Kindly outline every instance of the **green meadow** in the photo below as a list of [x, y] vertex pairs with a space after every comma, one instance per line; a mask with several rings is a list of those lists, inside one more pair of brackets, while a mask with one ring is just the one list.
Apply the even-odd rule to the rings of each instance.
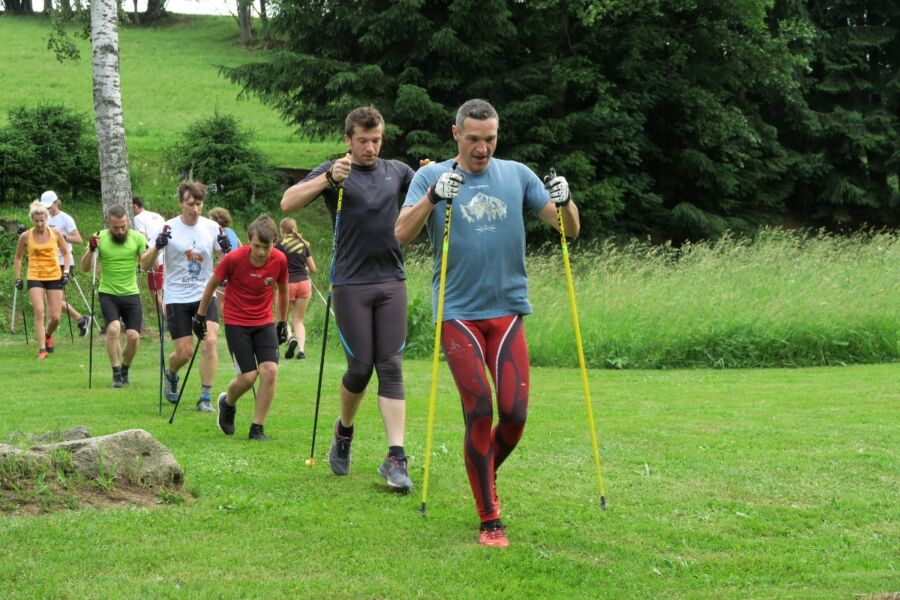
[[[433, 338], [430, 253], [421, 243], [407, 250], [410, 334], [404, 370], [408, 401], [406, 445], [415, 491], [405, 497], [388, 491], [376, 471], [386, 452], [380, 416], [370, 393], [359, 414], [351, 474], [338, 479], [325, 462], [344, 361], [333, 327], [327, 345], [315, 467], [308, 469], [324, 311], [315, 295], [307, 317], [307, 361], [283, 361], [264, 445], [247, 441], [252, 397], [241, 399], [234, 439], [220, 434], [212, 417], [193, 410], [199, 385], [195, 369], [173, 425], [167, 401], [158, 415], [158, 345], [154, 307], [144, 299], [148, 329], [126, 390], [113, 390], [102, 337], [93, 339], [93, 389], [88, 389], [88, 338], [70, 340], [65, 316], [56, 336], [57, 351], [40, 363], [34, 341], [24, 342], [19, 294], [14, 331], [9, 331], [13, 276], [7, 263], [0, 272], [0, 378], [10, 386], [0, 408], [0, 443], [28, 444], [30, 435], [87, 425], [95, 436], [136, 427], [146, 429], [170, 449], [186, 471], [184, 499], [160, 490], [149, 507], [134, 503], [103, 510], [78, 503], [70, 480], [52, 474], [27, 483], [0, 469], [0, 598], [859, 598], [883, 600], [900, 591], [900, 450], [900, 234], [873, 231], [850, 236], [766, 229], [753, 237], [674, 247], [573, 241], [569, 248], [608, 509], [601, 510], [560, 246], [528, 249], [530, 296], [535, 312], [525, 320], [532, 364], [529, 420], [523, 440], [499, 473], [498, 484], [511, 546], [503, 551], [477, 545], [477, 519], [463, 464], [459, 397], [445, 364], [440, 365], [427, 517], [420, 514]], [[341, 142], [303, 140], [272, 111], [218, 76], [218, 69], [255, 58], [236, 45], [237, 25], [229, 18], [187, 17], [163, 28], [121, 30], [123, 99], [134, 187], [154, 209], [171, 214], [177, 177], [164, 165], [164, 152], [188, 123], [217, 111], [235, 114], [273, 164], [309, 168], [341, 148]], [[92, 115], [89, 44], [81, 40], [82, 62], [60, 65], [46, 48], [49, 25], [41, 18], [0, 18], [0, 124], [11, 106], [60, 101]], [[331, 245], [330, 219], [319, 202], [296, 215], [321, 270], [312, 280], [325, 292]], [[66, 202], [84, 235], [101, 225], [96, 202]], [[223, 390], [233, 370], [221, 360], [214, 391]], [[24, 207], [5, 205], [0, 216], [26, 218]], [[82, 311], [82, 302], [69, 285], [69, 299]], [[7, 257], [12, 236], [0, 236]], [[78, 278], [90, 298], [89, 277]]]
[[[189, 501], [150, 508], [70, 509], [27, 517], [8, 510], [0, 520], [0, 575], [4, 598], [261, 598], [284, 597], [426, 598], [869, 598], [896, 591], [900, 526], [897, 426], [900, 421], [900, 377], [896, 365], [756, 370], [592, 370], [589, 374], [609, 509], [601, 512], [578, 369], [537, 367], [533, 370], [529, 422], [521, 445], [499, 472], [498, 483], [511, 545], [505, 551], [477, 545], [477, 520], [461, 457], [463, 427], [455, 388], [444, 365], [440, 368], [427, 518], [419, 515], [431, 361], [409, 360], [404, 364], [408, 398], [407, 446], [415, 489], [408, 497], [388, 492], [376, 472], [386, 447], [374, 399], [367, 398], [358, 418], [353, 467], [345, 479], [332, 476], [325, 461], [330, 426], [338, 411], [336, 389], [343, 363], [336, 351], [328, 354], [314, 469], [308, 468], [319, 352], [313, 342], [306, 361], [283, 361], [265, 444], [246, 441], [252, 398], [240, 401], [235, 437], [221, 435], [210, 416], [192, 410], [199, 385], [194, 374], [173, 424], [168, 425], [169, 403], [158, 417], [158, 345], [145, 337], [128, 389], [112, 390], [104, 352], [95, 345], [94, 390], [87, 391], [87, 340], [60, 340], [51, 359], [37, 364], [33, 347], [16, 340], [3, 343], [0, 377], [11, 385], [0, 410], [1, 434], [62, 430], [86, 424], [95, 436], [135, 427], [146, 429], [172, 450], [185, 469]], [[226, 384], [231, 369], [220, 363], [216, 389]], [[22, 488], [9, 494], [63, 493]]]

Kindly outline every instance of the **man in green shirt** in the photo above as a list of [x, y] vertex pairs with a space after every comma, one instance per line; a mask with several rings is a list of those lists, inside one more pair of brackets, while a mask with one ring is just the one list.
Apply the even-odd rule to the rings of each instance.
[[[142, 325], [142, 309], [136, 277], [138, 262], [142, 253], [147, 247], [147, 240], [141, 233], [129, 229], [129, 219], [123, 206], [113, 206], [108, 210], [107, 219], [108, 227], [90, 238], [88, 251], [81, 260], [81, 270], [92, 271], [93, 255], [96, 251], [99, 277], [98, 289], [101, 309], [106, 327], [106, 346], [113, 373], [112, 387], [120, 388], [129, 383], [128, 375], [130, 366], [138, 350]], [[122, 321], [125, 327], [125, 347], [121, 349], [120, 342]]]

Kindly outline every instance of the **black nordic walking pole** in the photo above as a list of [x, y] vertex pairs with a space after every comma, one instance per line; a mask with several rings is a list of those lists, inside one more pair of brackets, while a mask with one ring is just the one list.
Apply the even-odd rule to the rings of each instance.
[[183, 391], [185, 387], [192, 369], [196, 355], [203, 340], [198, 338], [184, 378], [180, 387], [178, 397], [169, 420], [169, 424], [173, 424], [174, 417], [180, 403], [182, 397]]
[[[425, 453], [422, 499], [421, 505], [418, 511], [423, 517], [427, 515], [427, 501], [433, 432], [436, 407], [437, 384], [444, 299], [452, 212], [452, 198], [447, 198], [445, 202], [445, 219], [443, 231], [439, 285], [435, 329], [428, 418]], [[455, 172], [458, 162], [454, 162], [450, 170]]]
[[27, 324], [27, 318], [24, 299], [21, 306], [21, 310], [23, 319], [23, 327], [26, 346], [29, 342]]
[[[570, 264], [563, 217], [563, 205], [557, 205], [556, 210], [561, 242], [561, 249], [566, 277], [576, 343], [584, 397], [592, 445], [593, 455], [597, 475], [601, 509], [606, 510], [607, 506], [599, 452], [598, 443], [585, 361], [573, 280]], [[551, 169], [549, 174], [544, 181], [550, 183], [556, 176], [555, 169]]]
[[331, 316], [334, 317], [334, 313], [333, 309], [328, 309], [329, 306], [325, 298], [319, 290], [311, 278], [309, 280], [311, 284], [312, 288], [320, 298], [326, 307], [326, 309], [330, 310]]
[[327, 345], [327, 338], [330, 312], [333, 293], [333, 285], [340, 228], [344, 187], [342, 182], [338, 189], [338, 196], [336, 209], [329, 280], [329, 287], [327, 295], [321, 352], [316, 397], [313, 428], [310, 455], [306, 462], [307, 466], [313, 468], [318, 417], [319, 413], [324, 364]]
[[23, 319], [23, 328], [25, 339], [26, 346], [29, 342], [29, 339], [27, 325], [27, 317], [24, 302], [21, 306], [22, 315]]
[[[97, 254], [94, 250], [92, 258], [92, 277], [91, 300], [91, 304], [90, 306], [92, 322], [96, 322], [95, 315], [95, 303], [96, 281], [97, 259]], [[89, 347], [89, 389], [92, 389], [92, 369], [93, 347], [93, 327], [90, 328]], [[94, 235], [99, 235], [99, 231], [98, 233]]]
[[[150, 293], [153, 295], [158, 319], [158, 327], [160, 346], [160, 363], [159, 386], [159, 415], [162, 415], [163, 381], [164, 370], [165, 366], [164, 353], [164, 332], [161, 311], [157, 294], [152, 288]], [[155, 279], [155, 274], [153, 276]]]
[[16, 310], [18, 291], [18, 287], [14, 287], [14, 296], [10, 320], [10, 329], [11, 333], [15, 333], [15, 324]]
[[66, 306], [66, 311], [68, 326], [70, 332], [70, 336], [71, 342], [74, 346], [74, 336], [71, 318], [71, 316], [69, 312], [70, 306], [67, 299], [66, 285], [63, 285], [62, 287], [64, 295], [64, 302]]
[[[90, 306], [79, 283], [77, 278], [71, 275], [70, 282], [74, 284], [87, 308]], [[93, 325], [96, 327], [98, 332], [100, 331], [100, 325], [95, 321], [93, 321]]]
[[[10, 320], [10, 329], [11, 333], [15, 333], [15, 326], [16, 310], [18, 291], [18, 287], [14, 287], [14, 296]], [[25, 343], [28, 344], [28, 336], [26, 315], [24, 298], [21, 306], [22, 312]]]

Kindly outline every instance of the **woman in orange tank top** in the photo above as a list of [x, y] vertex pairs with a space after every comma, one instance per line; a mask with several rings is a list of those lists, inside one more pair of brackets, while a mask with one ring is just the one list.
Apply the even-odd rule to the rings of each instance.
[[[67, 246], [61, 234], [55, 229], [48, 226], [49, 212], [38, 200], [31, 204], [29, 212], [34, 227], [22, 233], [19, 239], [14, 260], [14, 271], [17, 289], [22, 290], [25, 286], [21, 276], [22, 258], [27, 249], [28, 255], [27, 284], [29, 300], [32, 304], [34, 313], [34, 326], [39, 348], [38, 359], [45, 359], [54, 348], [53, 334], [59, 324], [63, 299], [63, 288], [67, 281], [67, 274], [72, 263]], [[57, 259], [57, 250], [62, 252], [64, 259], [64, 270], [60, 269]], [[45, 311], [47, 315], [46, 327], [44, 321]], [[46, 312], [44, 300], [46, 291]]]

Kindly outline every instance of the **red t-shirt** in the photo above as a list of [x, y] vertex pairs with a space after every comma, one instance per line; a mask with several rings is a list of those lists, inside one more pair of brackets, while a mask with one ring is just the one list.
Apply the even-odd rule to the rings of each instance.
[[273, 248], [265, 265], [257, 267], [252, 264], [250, 258], [251, 246], [247, 245], [235, 249], [228, 253], [215, 268], [215, 276], [222, 281], [228, 280], [225, 292], [223, 316], [225, 324], [252, 327], [274, 323], [272, 311], [275, 287], [280, 282], [286, 283], [288, 278], [288, 268], [286, 256], [280, 251]]

